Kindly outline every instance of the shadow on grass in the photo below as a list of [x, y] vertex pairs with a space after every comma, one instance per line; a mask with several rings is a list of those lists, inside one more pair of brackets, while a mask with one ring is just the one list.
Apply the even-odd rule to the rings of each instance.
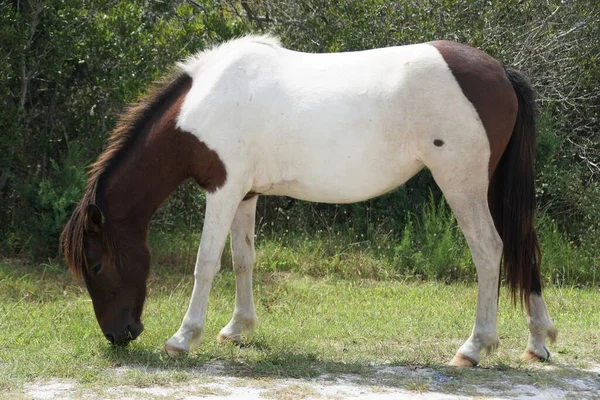
[[[307, 353], [303, 354], [285, 351], [267, 355], [257, 360], [248, 361], [237, 357], [212, 357], [201, 353], [197, 353], [175, 357], [170, 357], [163, 351], [155, 351], [133, 346], [129, 347], [122, 347], [106, 346], [102, 355], [116, 367], [129, 367], [133, 369], [142, 367], [148, 370], [173, 370], [213, 374], [221, 376], [245, 377], [284, 378], [314, 378], [327, 374], [360, 374], [366, 371], [367, 364], [330, 361], [320, 359], [318, 355], [313, 353]], [[242, 348], [267, 349], [267, 345], [258, 342], [246, 345]]]

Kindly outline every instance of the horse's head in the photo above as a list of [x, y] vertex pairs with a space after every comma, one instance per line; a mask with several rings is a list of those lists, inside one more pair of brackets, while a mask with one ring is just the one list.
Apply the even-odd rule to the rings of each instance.
[[122, 344], [134, 339], [143, 331], [141, 316], [146, 293], [146, 283], [149, 271], [150, 257], [146, 241], [148, 224], [153, 213], [172, 191], [193, 171], [206, 171], [207, 180], [197, 179], [207, 190], [216, 189], [225, 181], [226, 171], [217, 154], [211, 151], [194, 136], [176, 127], [176, 118], [186, 95], [192, 84], [192, 77], [179, 71], [175, 77], [158, 86], [124, 114], [112, 133], [104, 151], [90, 167], [87, 186], [82, 199], [65, 227], [61, 239], [62, 248], [69, 266], [75, 276], [82, 277], [90, 294], [97, 320], [106, 338], [112, 343]]
[[82, 276], [90, 295], [97, 320], [106, 338], [113, 344], [124, 344], [136, 338], [143, 330], [141, 316], [146, 293], [146, 283], [149, 270], [150, 258], [144, 231], [125, 222], [112, 221], [108, 224], [100, 208], [91, 204], [84, 207], [80, 206], [73, 215], [63, 234], [62, 242], [67, 261], [74, 272]]

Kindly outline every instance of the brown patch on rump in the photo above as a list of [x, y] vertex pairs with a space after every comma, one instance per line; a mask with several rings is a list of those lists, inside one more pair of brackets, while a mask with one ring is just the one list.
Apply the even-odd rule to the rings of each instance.
[[509, 141], [516, 119], [518, 108], [518, 103], [513, 87], [510, 82], [501, 63], [485, 53], [470, 46], [450, 41], [437, 41], [431, 43], [441, 54], [468, 100], [472, 103], [478, 114], [486, 131], [490, 146], [489, 176], [491, 177]]

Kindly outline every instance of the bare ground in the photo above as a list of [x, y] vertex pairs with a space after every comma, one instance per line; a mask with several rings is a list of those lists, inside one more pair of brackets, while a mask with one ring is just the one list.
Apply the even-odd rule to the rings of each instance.
[[[158, 384], [124, 385], [112, 387], [91, 386], [62, 379], [27, 382], [20, 394], [13, 393], [15, 398], [42, 399], [205, 399], [377, 399], [468, 399], [475, 398], [498, 399], [600, 399], [600, 363], [581, 369], [566, 366], [568, 373], [561, 367], [554, 365], [533, 366], [528, 368], [500, 370], [479, 368], [469, 371], [446, 368], [440, 369], [385, 365], [372, 365], [362, 374], [321, 375], [316, 378], [306, 379], [243, 376], [243, 368], [235, 370], [226, 363], [208, 363], [193, 371], [192, 378], [181, 383], [164, 385]], [[132, 367], [119, 367], [106, 372], [112, 374], [126, 374]]]

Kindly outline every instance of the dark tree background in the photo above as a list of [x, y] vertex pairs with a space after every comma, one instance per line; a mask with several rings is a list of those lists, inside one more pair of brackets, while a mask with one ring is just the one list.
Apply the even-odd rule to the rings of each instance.
[[[537, 90], [540, 109], [537, 172], [538, 199], [542, 214], [555, 221], [560, 230], [572, 241], [597, 252], [600, 232], [600, 3], [595, 1], [525, 0], [486, 1], [433, 0], [405, 1], [361, 0], [250, 0], [246, 1], [54, 0], [1, 0], [0, 15], [0, 255], [56, 258], [58, 235], [83, 191], [86, 165], [97, 156], [124, 106], [136, 99], [150, 82], [165, 73], [174, 62], [219, 42], [248, 33], [270, 32], [280, 36], [287, 47], [308, 52], [348, 51], [450, 38], [468, 43], [525, 72]], [[431, 189], [436, 197], [440, 195], [426, 171], [402, 188], [379, 199], [355, 205], [340, 206], [311, 204], [284, 198], [261, 199], [259, 222], [270, 225], [273, 233], [287, 229], [316, 230], [324, 221], [367, 233], [373, 229], [389, 229], [400, 235], [408, 214], [421, 208]], [[183, 185], [155, 217], [155, 230], [200, 229], [204, 195], [190, 184]]]

